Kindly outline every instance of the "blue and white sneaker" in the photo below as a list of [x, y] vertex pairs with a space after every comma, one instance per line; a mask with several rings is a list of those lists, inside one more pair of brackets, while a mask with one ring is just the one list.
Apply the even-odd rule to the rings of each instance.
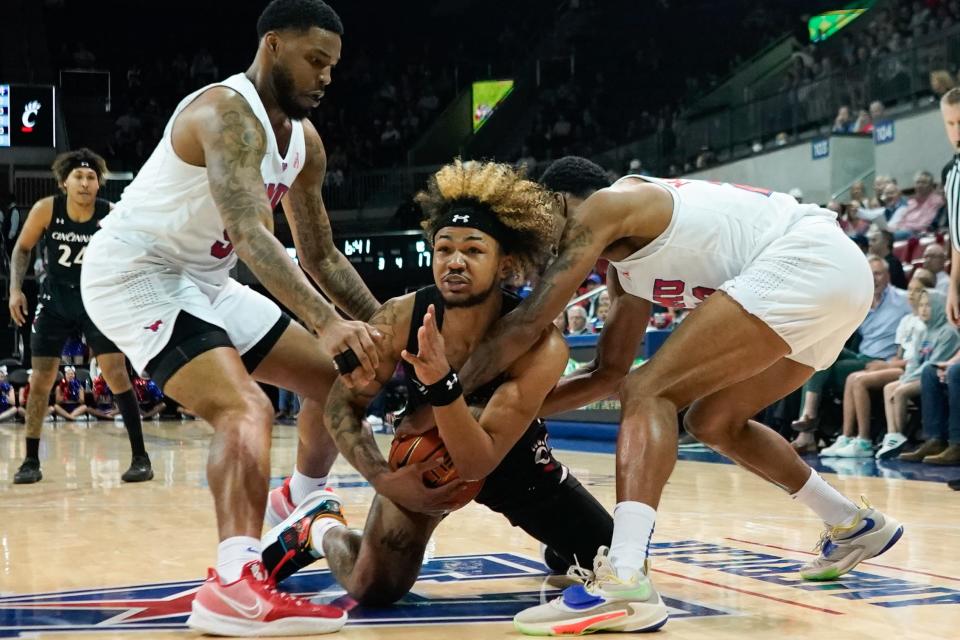
[[823, 533], [816, 549], [820, 551], [818, 557], [803, 566], [800, 571], [802, 579], [818, 581], [834, 580], [855, 568], [859, 563], [884, 553], [901, 538], [904, 528], [900, 523], [873, 508], [864, 499], [862, 506], [853, 522], [846, 526], [828, 527]]
[[657, 630], [667, 622], [669, 616], [666, 606], [647, 575], [647, 570], [635, 574], [628, 580], [620, 579], [609, 558], [607, 547], [600, 547], [594, 561], [594, 571], [590, 572], [574, 566], [567, 575], [585, 579], [584, 583], [565, 588], [562, 596], [544, 604], [524, 610], [514, 617], [514, 625], [522, 634], [545, 636], [582, 635], [598, 631], [617, 632], [640, 632]]

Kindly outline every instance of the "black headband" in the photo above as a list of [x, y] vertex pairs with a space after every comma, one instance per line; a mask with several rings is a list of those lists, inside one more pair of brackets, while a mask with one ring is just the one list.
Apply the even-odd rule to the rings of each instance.
[[499, 219], [488, 205], [475, 201], [454, 201], [437, 226], [437, 232], [444, 227], [462, 227], [473, 228], [489, 235], [502, 245], [507, 237], [510, 231]]
[[72, 157], [66, 164], [64, 177], [66, 178], [74, 170], [80, 168], [87, 168], [92, 170], [97, 175], [98, 181], [102, 181], [102, 177], [97, 164], [83, 157]]

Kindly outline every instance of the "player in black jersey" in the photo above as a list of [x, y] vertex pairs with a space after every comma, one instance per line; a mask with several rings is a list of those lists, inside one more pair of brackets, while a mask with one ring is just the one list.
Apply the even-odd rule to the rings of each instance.
[[30, 383], [32, 389], [26, 409], [26, 456], [14, 478], [14, 484], [31, 484], [42, 479], [38, 454], [40, 435], [47, 408], [46, 400], [55, 381], [63, 345], [73, 331], [82, 331], [88, 345], [97, 357], [103, 374], [112, 390], [128, 431], [133, 457], [131, 465], [121, 478], [126, 482], [138, 482], [152, 479], [153, 471], [144, 446], [138, 404], [126, 371], [124, 354], [92, 324], [83, 306], [80, 290], [80, 273], [87, 244], [99, 227], [99, 221], [109, 213], [112, 204], [96, 197], [106, 171], [105, 161], [91, 150], [84, 148], [59, 155], [51, 167], [62, 194], [41, 199], [32, 207], [12, 252], [9, 306], [11, 316], [20, 327], [28, 320], [28, 305], [22, 286], [34, 246], [40, 244], [47, 275], [40, 292], [31, 332], [32, 368]]
[[[419, 198], [427, 218], [423, 226], [433, 246], [434, 286], [386, 302], [370, 321], [385, 337], [381, 343], [377, 381], [364, 389], [349, 388], [340, 380], [332, 387], [325, 417], [340, 450], [377, 490], [362, 536], [345, 528], [335, 494], [315, 492], [263, 540], [263, 562], [279, 580], [319, 557], [325, 556], [335, 577], [353, 598], [363, 603], [389, 603], [405, 595], [417, 578], [428, 539], [443, 517], [443, 503], [430, 507], [411, 500], [405, 486], [420, 483], [425, 464], [407, 466], [391, 472], [370, 432], [360, 427], [365, 408], [402, 359], [413, 384], [411, 405], [428, 405], [426, 426], [437, 426], [461, 479], [485, 481], [475, 501], [502, 515], [546, 546], [545, 557], [553, 569], [564, 570], [576, 560], [587, 562], [596, 547], [611, 544], [612, 517], [551, 453], [544, 424], [537, 419], [543, 400], [558, 381], [568, 360], [567, 345], [552, 324], [526, 354], [501, 376], [464, 398], [454, 373], [497, 319], [519, 305], [519, 299], [501, 291], [500, 286], [511, 274], [527, 275], [544, 267], [560, 234], [559, 202], [541, 187], [521, 177], [507, 165], [456, 162], [439, 171]], [[455, 494], [459, 487], [454, 483], [434, 490], [438, 498]]]

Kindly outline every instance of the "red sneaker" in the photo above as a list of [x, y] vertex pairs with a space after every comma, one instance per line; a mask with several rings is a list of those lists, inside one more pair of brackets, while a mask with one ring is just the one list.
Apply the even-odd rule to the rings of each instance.
[[269, 492], [265, 517], [265, 521], [268, 528], [272, 528], [284, 521], [296, 508], [296, 506], [292, 501], [290, 491], [290, 487], [291, 477], [286, 477], [281, 486], [273, 489]]
[[187, 622], [190, 628], [206, 634], [225, 636], [295, 636], [338, 632], [347, 620], [347, 612], [334, 606], [314, 604], [306, 600], [276, 590], [272, 577], [268, 577], [260, 561], [256, 560], [246, 563], [238, 580], [226, 585], [222, 584], [215, 569], [209, 569], [207, 580], [197, 592], [192, 605], [192, 613]]

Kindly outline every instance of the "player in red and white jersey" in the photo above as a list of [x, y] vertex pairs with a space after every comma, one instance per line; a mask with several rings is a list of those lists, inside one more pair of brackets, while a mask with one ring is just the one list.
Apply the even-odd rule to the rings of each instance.
[[[195, 599], [189, 624], [200, 631], [224, 635], [288, 635], [335, 631], [345, 623], [345, 612], [277, 594], [260, 564], [260, 539], [270, 474], [269, 452], [273, 409], [257, 380], [292, 390], [306, 399], [300, 417], [297, 480], [319, 489], [338, 452], [322, 424], [322, 406], [336, 374], [332, 357], [351, 350], [361, 363], [348, 377], [359, 385], [371, 380], [376, 368], [378, 332], [364, 322], [379, 306], [352, 266], [335, 247], [321, 193], [327, 160], [321, 139], [307, 117], [324, 94], [340, 56], [343, 25], [334, 10], [320, 0], [272, 0], [259, 17], [257, 57], [247, 71], [194, 92], [178, 105], [164, 132], [163, 138], [88, 248], [82, 276], [83, 301], [93, 322], [125, 352], [138, 372], [147, 372], [166, 394], [210, 423], [214, 429], [207, 473], [216, 508], [220, 540], [217, 566]], [[355, 321], [344, 321], [312, 285], [273, 234], [273, 208], [280, 202], [289, 221], [300, 262], [328, 297]], [[229, 271], [239, 257], [262, 284], [308, 327], [290, 321], [272, 301], [229, 278]]]
[[[867, 505], [860, 508], [823, 481], [779, 434], [750, 419], [762, 409], [801, 386], [817, 370], [828, 368], [872, 307], [872, 275], [864, 256], [839, 228], [832, 213], [813, 205], [801, 205], [788, 195], [735, 184], [628, 176], [611, 185], [600, 167], [582, 158], [564, 158], [553, 164], [541, 179], [567, 205], [568, 219], [559, 255], [530, 296], [501, 322], [460, 373], [470, 389], [502, 370], [561, 310], [601, 256], [609, 260], [608, 285], [612, 303], [598, 343], [597, 358], [589, 368], [564, 379], [544, 403], [543, 416], [575, 408], [620, 392], [622, 412], [617, 451], [617, 499], [612, 546], [598, 550], [592, 580], [567, 590], [561, 598], [518, 614], [514, 622], [523, 633], [546, 634], [653, 630], [666, 622], [666, 612], [647, 574], [648, 547], [662, 493], [677, 457], [677, 412], [687, 407], [686, 429], [703, 442], [782, 489], [816, 513], [828, 525], [818, 557], [801, 567], [801, 577], [831, 580], [890, 547], [902, 536], [902, 525]], [[652, 304], [693, 310], [650, 361], [630, 374], [633, 358], [646, 330]]]

